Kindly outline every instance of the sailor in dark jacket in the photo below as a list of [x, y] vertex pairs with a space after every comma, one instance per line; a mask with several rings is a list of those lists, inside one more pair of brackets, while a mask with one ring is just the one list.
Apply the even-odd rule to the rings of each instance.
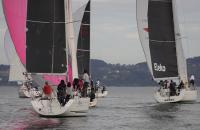
[[66, 103], [66, 85], [64, 81], [65, 80], [61, 80], [61, 81], [57, 88], [58, 92], [57, 93], [58, 100], [63, 107]]

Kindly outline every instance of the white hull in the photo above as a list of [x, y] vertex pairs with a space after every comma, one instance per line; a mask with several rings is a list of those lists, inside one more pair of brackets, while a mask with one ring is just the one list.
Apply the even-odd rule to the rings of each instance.
[[167, 103], [178, 102], [182, 101], [183, 98], [185, 93], [185, 89], [182, 89], [180, 92], [180, 94], [176, 96], [169, 96], [164, 93], [161, 92], [163, 91], [156, 91], [154, 95], [156, 101], [160, 103]]
[[108, 95], [108, 91], [107, 91], [102, 92], [104, 93], [100, 92], [95, 93], [95, 96], [98, 98], [106, 97]]
[[33, 88], [32, 87], [29, 91], [28, 88], [26, 86], [22, 85], [20, 88], [18, 93], [20, 98], [26, 98], [35, 97], [39, 97], [41, 95], [40, 91], [36, 90]]
[[72, 105], [74, 100], [72, 99], [69, 100], [65, 105], [66, 106], [61, 106], [57, 99], [55, 98], [54, 98], [50, 100], [46, 99], [47, 100], [41, 100], [41, 98], [37, 98], [33, 100], [32, 99], [31, 103], [35, 111], [42, 116], [54, 117], [57, 116], [64, 116], [68, 115], [68, 110], [69, 110], [71, 105]]
[[77, 96], [75, 96], [74, 99], [74, 101], [67, 113], [69, 113], [65, 116], [86, 116], [88, 112], [89, 108], [90, 99], [88, 98], [80, 98]]
[[195, 101], [197, 100], [197, 90], [186, 90], [183, 98], [182, 101], [186, 102]]
[[97, 103], [97, 99], [95, 99], [97, 98], [93, 99], [93, 101], [89, 103], [89, 107], [96, 107]]
[[22, 98], [30, 98], [31, 97], [29, 91], [27, 90], [21, 90], [20, 88], [19, 93], [19, 97]]
[[55, 117], [60, 117], [77, 116], [86, 116], [88, 112], [89, 108], [89, 98], [81, 98], [75, 97], [74, 99], [70, 99], [63, 108], [62, 106], [61, 106], [56, 97], [51, 100], [39, 100], [42, 98], [37, 98], [31, 101], [31, 103], [35, 111], [42, 116]]

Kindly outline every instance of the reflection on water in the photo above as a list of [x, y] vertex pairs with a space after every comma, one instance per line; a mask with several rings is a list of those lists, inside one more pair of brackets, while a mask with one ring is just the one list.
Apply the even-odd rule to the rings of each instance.
[[33, 110], [30, 103], [30, 99], [19, 99], [17, 93], [17, 88], [4, 88], [0, 88], [0, 130], [123, 130], [188, 130], [199, 130], [200, 126], [200, 103], [198, 102], [192, 104], [184, 103], [175, 103], [159, 104], [154, 101], [153, 96], [153, 88], [129, 88], [125, 87], [121, 88], [109, 88], [109, 96], [98, 100], [98, 106], [90, 110], [87, 117], [53, 118], [46, 118], [38, 116]]
[[176, 118], [176, 114], [179, 110], [179, 104], [174, 103], [170, 104], [171, 103], [167, 103], [165, 104], [156, 104], [156, 105], [152, 107], [147, 110], [147, 114], [149, 114], [150, 118], [153, 120], [158, 120], [162, 122], [163, 121], [168, 120], [172, 121]]
[[55, 128], [61, 124], [61, 119], [57, 118], [42, 118], [37, 115], [32, 109], [23, 108], [18, 110], [14, 113], [12, 113], [12, 119], [8, 121], [4, 127], [4, 129], [13, 130], [19, 130], [36, 129], [51, 128]]
[[153, 107], [152, 108], [153, 110], [164, 113], [165, 112], [175, 112], [179, 111], [180, 107], [179, 109], [180, 105], [179, 103], [169, 103], [159, 104], [160, 103], [157, 104]]

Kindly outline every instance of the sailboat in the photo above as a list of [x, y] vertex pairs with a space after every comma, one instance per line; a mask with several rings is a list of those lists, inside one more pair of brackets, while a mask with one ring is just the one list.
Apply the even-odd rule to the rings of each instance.
[[[89, 75], [90, 75], [90, 13], [91, 5], [90, 0], [89, 0], [86, 5], [84, 5], [80, 8], [74, 13], [74, 21], [79, 21], [77, 22], [76, 22], [74, 27], [75, 33], [75, 38], [77, 45], [76, 53], [77, 59], [78, 72], [79, 78], [83, 78], [82, 77], [84, 70], [87, 70]], [[89, 106], [92, 107], [96, 106], [97, 102], [97, 101], [96, 97], [92, 102], [90, 102]], [[83, 12], [83, 14], [81, 13], [79, 12]], [[81, 17], [82, 15], [82, 19]], [[78, 25], [78, 29], [77, 27]]]
[[188, 84], [187, 69], [186, 59], [185, 59], [183, 50], [182, 45], [182, 41], [181, 34], [179, 28], [177, 13], [176, 9], [177, 7], [176, 0], [137, 0], [137, 17], [138, 31], [140, 39], [147, 62], [150, 71], [154, 79], [157, 83], [162, 82], [168, 82], [171, 80], [177, 84], [178, 84], [182, 81], [184, 84], [184, 88], [181, 89], [173, 95], [170, 94], [170, 90], [167, 85], [167, 87], [162, 87], [155, 92], [154, 96], [157, 102], [163, 103], [168, 102], [192, 101], [194, 101], [197, 99], [197, 90], [193, 90]]
[[[97, 91], [95, 95], [97, 96], [95, 97], [101, 98], [106, 97], [108, 95], [108, 91], [106, 90], [105, 86], [103, 86], [101, 85], [99, 79], [96, 83], [96, 85]], [[102, 88], [101, 89], [101, 87], [102, 87]]]
[[[3, 0], [3, 4], [4, 12], [11, 36], [16, 49], [18, 55], [21, 61], [26, 67], [27, 72], [33, 74], [41, 75], [44, 80], [49, 81], [52, 85], [56, 85], [62, 80], [66, 80], [66, 76], [68, 81], [72, 82], [72, 78], [73, 79], [78, 77], [76, 55], [76, 50], [74, 40], [73, 24], [71, 10], [71, 0], [45, 0], [41, 1], [29, 0], [20, 0], [16, 1], [8, 0]], [[89, 108], [89, 99], [83, 99], [81, 100], [77, 97], [68, 101], [65, 106], [61, 107], [56, 97], [51, 100], [42, 100], [39, 98], [33, 99], [31, 102], [33, 107], [38, 114], [45, 116], [79, 116], [86, 115]]]
[[[17, 55], [16, 51], [10, 37], [9, 31], [7, 29], [6, 31], [4, 41], [4, 46], [7, 58], [9, 62], [10, 66], [9, 77], [9, 81], [16, 81], [21, 85], [19, 89], [19, 96], [20, 98], [24, 98], [37, 97], [41, 95], [40, 91], [34, 88], [30, 85], [29, 85], [32, 81], [31, 82], [31, 77], [27, 77], [24, 75], [22, 75], [26, 73], [26, 71], [19, 58]], [[27, 86], [28, 85], [30, 86]]]
[[101, 98], [103, 98], [107, 96], [108, 95], [108, 91], [107, 90], [102, 92], [102, 90], [101, 90], [96, 93], [96, 97]]

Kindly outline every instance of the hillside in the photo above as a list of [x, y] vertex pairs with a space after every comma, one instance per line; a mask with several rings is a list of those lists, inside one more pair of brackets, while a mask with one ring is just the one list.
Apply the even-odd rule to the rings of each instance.
[[[105, 62], [101, 60], [98, 60], [94, 59], [92, 60], [91, 61], [91, 70], [92, 76], [94, 80], [99, 80], [103, 82], [104, 84], [114, 86], [150, 86], [155, 85], [155, 82], [153, 81], [147, 66], [146, 62], [139, 63], [135, 65], [130, 65], [112, 64], [108, 64]], [[195, 81], [197, 85], [200, 85], [200, 57], [196, 57], [194, 58], [190, 58], [187, 60], [188, 68], [188, 76], [191, 76], [189, 75], [194, 74], [196, 79], [196, 81]]]
[[[91, 61], [91, 74], [94, 81], [99, 80], [106, 85], [111, 86], [151, 86], [155, 85], [155, 82], [153, 81], [147, 66], [146, 62], [139, 63], [135, 65], [129, 65], [113, 64], [109, 64], [101, 60], [93, 59]], [[194, 74], [196, 79], [196, 81], [195, 79], [197, 85], [200, 85], [200, 57], [194, 57], [196, 58], [191, 58], [187, 60], [188, 68], [188, 75]], [[9, 66], [5, 65], [0, 65], [0, 85], [15, 85], [15, 83], [8, 82]]]
[[7, 86], [8, 85], [9, 86], [16, 85], [16, 82], [8, 82], [9, 76], [9, 66], [7, 65], [0, 65], [0, 86]]
[[154, 83], [154, 81], [152, 79], [148, 69], [146, 63], [141, 63], [134, 65], [129, 65], [111, 64], [107, 64], [106, 62], [99, 60], [91, 60], [91, 74], [94, 81], [99, 80], [105, 84], [111, 86], [109, 85], [116, 86], [142, 86], [153, 85]]

